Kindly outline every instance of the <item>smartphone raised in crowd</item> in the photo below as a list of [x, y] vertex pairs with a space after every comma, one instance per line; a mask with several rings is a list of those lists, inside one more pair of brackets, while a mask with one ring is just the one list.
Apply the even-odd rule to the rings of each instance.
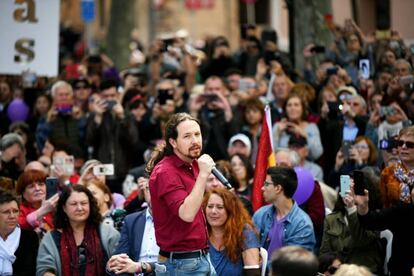
[[59, 189], [59, 181], [57, 177], [47, 177], [45, 182], [46, 186], [46, 199], [48, 199], [57, 193], [58, 193]]
[[313, 53], [317, 53], [315, 54], [321, 53], [325, 53], [325, 46], [320, 45], [316, 45], [314, 46], [309, 50]]
[[114, 175], [114, 165], [112, 164], [101, 164], [103, 165], [98, 165], [93, 167], [93, 173], [95, 176], [104, 175]]
[[241, 92], [245, 92], [249, 90], [250, 89], [255, 88], [255, 83], [252, 82], [252, 81], [245, 79], [240, 79], [239, 82], [239, 89]]
[[350, 190], [350, 185], [351, 181], [350, 180], [350, 176], [348, 175], [341, 175], [340, 178], [340, 195], [343, 197], [345, 197], [348, 191], [349, 192]]
[[206, 102], [210, 102], [217, 101], [219, 100], [219, 96], [215, 94], [202, 94], [201, 96]]
[[359, 71], [363, 79], [364, 78], [366, 80], [370, 78], [370, 63], [369, 59], [360, 59], [359, 62]]
[[342, 153], [344, 157], [345, 160], [349, 160], [350, 150], [353, 144], [353, 141], [348, 140], [344, 140], [342, 143], [342, 148], [341, 146]]
[[74, 156], [55, 156], [57, 157], [53, 157], [53, 165], [57, 168], [61, 170], [65, 175], [69, 176], [74, 174]]
[[358, 170], [354, 170], [353, 172], [354, 186], [354, 191], [355, 195], [364, 195], [365, 183], [364, 176], [363, 172]]

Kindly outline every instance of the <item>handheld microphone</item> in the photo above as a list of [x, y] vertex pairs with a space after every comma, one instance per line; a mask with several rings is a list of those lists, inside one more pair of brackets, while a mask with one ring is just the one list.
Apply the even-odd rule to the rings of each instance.
[[230, 190], [231, 189], [233, 188], [229, 182], [223, 175], [216, 167], [213, 167], [212, 169], [212, 173], [226, 188]]

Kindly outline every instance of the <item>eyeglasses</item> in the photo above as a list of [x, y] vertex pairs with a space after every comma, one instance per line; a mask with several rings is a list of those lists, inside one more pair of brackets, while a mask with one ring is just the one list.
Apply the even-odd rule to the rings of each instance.
[[274, 183], [272, 182], [264, 181], [263, 185], [265, 186], [263, 187], [268, 187], [270, 185], [274, 185]]
[[365, 144], [357, 145], [357, 144], [352, 146], [357, 149], [368, 149], [369, 148], [368, 145], [363, 145]]
[[398, 147], [403, 147], [404, 144], [407, 148], [412, 149], [414, 148], [414, 142], [407, 141], [401, 140], [400, 139], [397, 143]]

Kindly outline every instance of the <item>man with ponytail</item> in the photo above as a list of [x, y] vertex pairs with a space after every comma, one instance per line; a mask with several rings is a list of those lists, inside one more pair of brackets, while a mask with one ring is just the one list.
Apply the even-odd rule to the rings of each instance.
[[208, 235], [205, 221], [201, 207], [206, 186], [207, 180], [214, 166], [214, 161], [208, 154], [201, 155], [202, 149], [202, 136], [199, 122], [188, 113], [177, 113], [172, 116], [165, 126], [165, 144], [155, 149], [147, 165], [147, 170], [150, 175], [149, 185], [151, 197], [156, 239], [160, 249], [158, 262], [155, 267], [155, 275], [170, 275], [191, 273], [193, 275], [216, 275], [208, 254]]

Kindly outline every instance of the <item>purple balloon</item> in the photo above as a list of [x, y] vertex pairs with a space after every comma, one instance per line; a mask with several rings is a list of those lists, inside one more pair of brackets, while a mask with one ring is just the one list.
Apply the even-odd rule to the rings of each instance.
[[12, 123], [15, 122], [20, 121], [24, 121], [28, 118], [29, 112], [29, 108], [26, 104], [22, 99], [14, 99], [9, 105], [7, 109], [7, 113], [8, 117]]
[[315, 184], [314, 179], [312, 175], [308, 170], [301, 167], [295, 167], [294, 169], [297, 175], [298, 181], [298, 185], [296, 190], [293, 196], [293, 198], [297, 203], [299, 205], [307, 201], [310, 197], [314, 189]]

